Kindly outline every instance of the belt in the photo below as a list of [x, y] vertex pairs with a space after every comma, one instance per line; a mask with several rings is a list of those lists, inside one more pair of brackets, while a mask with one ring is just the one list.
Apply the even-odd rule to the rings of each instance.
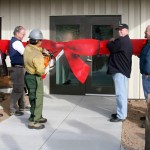
[[150, 75], [150, 74], [142, 74], [146, 77], [149, 77]]
[[31, 74], [27, 72], [25, 72], [26, 74], [35, 76], [42, 77], [39, 75], [35, 74]]
[[22, 67], [24, 66], [18, 65], [12, 65], [12, 67], [24, 68]]

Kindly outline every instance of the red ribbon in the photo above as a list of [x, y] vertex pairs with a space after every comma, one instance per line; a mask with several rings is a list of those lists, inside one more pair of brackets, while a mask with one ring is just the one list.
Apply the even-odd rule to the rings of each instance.
[[[56, 56], [57, 56], [59, 52], [63, 49], [65, 53], [65, 55], [67, 59], [71, 69], [74, 74], [78, 80], [82, 83], [84, 83], [86, 80], [90, 70], [90, 67], [79, 57], [82, 56], [91, 56], [99, 54], [104, 55], [109, 54], [109, 50], [107, 49], [106, 45], [108, 42], [108, 40], [98, 41], [100, 40], [90, 39], [77, 39], [79, 40], [74, 40], [67, 42], [57, 42], [50, 40], [43, 40], [42, 43], [42, 48], [44, 48], [48, 50]], [[141, 51], [142, 48], [146, 42], [146, 40], [144, 39], [132, 39], [133, 49], [133, 55], [139, 55]], [[1, 49], [3, 53], [7, 53], [9, 44], [9, 40], [0, 40], [0, 51]], [[28, 44], [25, 42], [23, 42], [24, 46], [25, 46]]]
[[7, 40], [0, 40], [0, 49], [2, 52], [3, 53], [7, 53], [9, 45], [9, 42], [11, 41]]
[[133, 52], [131, 52], [135, 55], [139, 56], [143, 47], [146, 42], [146, 39], [133, 39], [131, 40], [133, 48]]
[[[3, 53], [7, 53], [9, 49], [9, 44], [10, 40], [0, 40], [0, 49], [2, 52]], [[23, 42], [23, 45], [26, 46], [27, 44], [27, 42]]]
[[[75, 40], [67, 42], [55, 42], [51, 40], [43, 40], [42, 45], [43, 48], [47, 48], [46, 49], [51, 51], [52, 52], [56, 52], [55, 57], [63, 48], [67, 59], [71, 69], [74, 74], [78, 80], [82, 83], [84, 83], [86, 80], [90, 70], [90, 68], [81, 58], [80, 60], [80, 56], [91, 56], [99, 54], [103, 55], [110, 54], [109, 50], [107, 49], [106, 45], [108, 42], [108, 40], [98, 41], [100, 40], [90, 39], [78, 39], [80, 40]], [[139, 55], [144, 44], [145, 44], [146, 40], [144, 39], [134, 39], [132, 40], [133, 48], [133, 55]]]
[[82, 83], [84, 83], [89, 73], [90, 69], [89, 65], [88, 65], [79, 57], [82, 56], [91, 56], [96, 55], [98, 54], [100, 49], [99, 46], [100, 41], [91, 39], [83, 39], [79, 40], [74, 40], [67, 43], [66, 44], [64, 47], [64, 51], [69, 64], [72, 71], [78, 80]]

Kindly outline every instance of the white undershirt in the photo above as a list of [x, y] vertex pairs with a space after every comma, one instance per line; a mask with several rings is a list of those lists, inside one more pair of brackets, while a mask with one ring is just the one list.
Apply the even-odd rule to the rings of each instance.
[[12, 45], [12, 47], [16, 50], [22, 55], [24, 54], [24, 48], [25, 50], [23, 43], [20, 41], [15, 41]]

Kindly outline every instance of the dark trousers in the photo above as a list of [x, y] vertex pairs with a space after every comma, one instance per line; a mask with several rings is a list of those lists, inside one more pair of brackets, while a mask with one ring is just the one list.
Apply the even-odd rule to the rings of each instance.
[[31, 107], [30, 110], [31, 114], [29, 118], [29, 121], [34, 121], [32, 122], [40, 121], [38, 120], [42, 117], [43, 103], [43, 81], [41, 77], [36, 75], [28, 74], [30, 73], [25, 73], [25, 83], [28, 90], [29, 99]]
[[12, 112], [14, 112], [20, 108], [23, 109], [25, 107], [24, 98], [24, 68], [22, 67], [23, 68], [19, 67], [11, 67], [10, 74], [13, 85], [13, 87], [11, 95], [10, 110]]

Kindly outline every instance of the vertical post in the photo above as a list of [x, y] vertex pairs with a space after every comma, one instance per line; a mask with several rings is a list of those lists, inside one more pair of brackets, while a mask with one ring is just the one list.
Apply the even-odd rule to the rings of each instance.
[[147, 106], [146, 117], [146, 121], [145, 134], [145, 150], [150, 150], [150, 94], [148, 94]]

